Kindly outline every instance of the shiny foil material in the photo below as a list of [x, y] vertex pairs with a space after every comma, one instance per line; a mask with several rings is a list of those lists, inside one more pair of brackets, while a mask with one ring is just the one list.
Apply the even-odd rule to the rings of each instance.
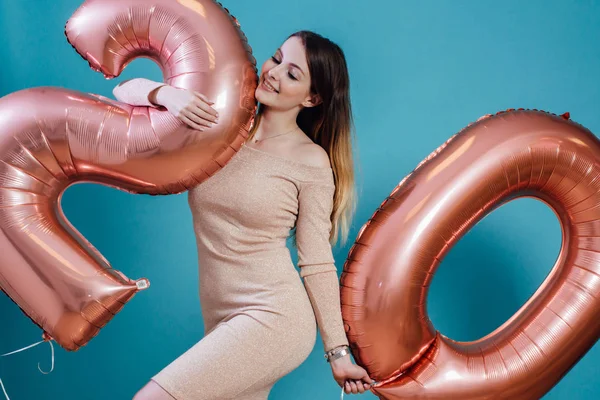
[[[355, 358], [378, 384], [371, 390], [382, 399], [539, 399], [553, 387], [598, 340], [600, 333], [600, 142], [590, 131], [570, 120], [567, 114], [560, 116], [534, 110], [509, 110], [479, 121], [465, 128], [437, 149], [404, 178], [363, 227], [350, 252], [341, 277], [342, 314]], [[520, 197], [533, 197], [547, 204], [558, 216], [563, 234], [560, 254], [548, 277], [518, 312], [489, 335], [472, 342], [458, 342], [439, 333], [428, 317], [426, 304], [429, 287], [438, 266], [446, 254], [469, 229], [500, 205]]]
[[208, 0], [88, 0], [67, 21], [65, 32], [68, 41], [93, 69], [110, 78], [118, 76], [130, 61], [138, 57], [148, 57], [160, 65], [166, 83], [202, 93], [214, 101], [220, 118], [217, 125], [202, 132], [189, 128], [163, 108], [134, 107], [100, 96], [56, 87], [38, 87], [12, 93], [0, 99], [0, 275], [0, 288], [43, 330], [45, 339], [52, 338], [66, 350], [76, 350], [88, 343], [137, 292], [149, 286], [147, 279], [132, 280], [117, 270], [68, 222], [61, 209], [60, 196], [66, 188], [78, 182], [95, 182], [133, 193], [159, 195], [180, 193], [200, 184], [226, 164], [241, 146], [247, 136], [256, 108], [254, 93], [258, 81], [255, 60], [237, 21], [219, 3]]

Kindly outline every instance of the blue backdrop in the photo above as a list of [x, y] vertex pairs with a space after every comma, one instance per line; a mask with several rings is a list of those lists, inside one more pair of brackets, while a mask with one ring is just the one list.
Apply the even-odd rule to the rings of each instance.
[[[405, 175], [447, 138], [481, 115], [512, 107], [538, 108], [557, 113], [569, 111], [574, 120], [600, 134], [600, 3], [591, 0], [467, 1], [360, 1], [334, 0], [275, 1], [222, 0], [240, 22], [261, 64], [290, 33], [302, 29], [316, 30], [340, 44], [346, 52], [350, 70], [357, 131], [357, 159], [361, 200], [348, 246], [334, 249], [340, 273], [350, 245], [364, 222]], [[47, 344], [0, 360], [0, 375], [13, 399], [128, 399], [154, 374], [201, 338], [203, 331], [197, 291], [197, 265], [195, 241], [185, 194], [165, 197], [136, 196], [97, 185], [81, 184], [67, 190], [62, 204], [68, 218], [116, 267], [132, 278], [149, 277], [152, 289], [137, 295], [87, 346], [72, 354], [57, 347], [56, 368], [49, 376], [37, 372], [37, 363], [48, 370], [50, 354]], [[457, 340], [474, 340], [491, 332], [522, 306], [545, 278], [558, 255], [561, 237], [558, 221], [550, 208], [533, 199], [518, 199], [493, 212], [470, 231], [446, 256], [433, 282], [428, 302], [431, 319], [441, 332]], [[110, 96], [113, 86], [123, 79], [141, 76], [156, 80], [163, 79], [157, 66], [147, 60], [135, 60], [117, 80], [107, 81], [89, 68], [62, 36], [65, 22], [80, 4], [80, 0], [0, 1], [0, 96], [29, 87], [58, 86]], [[320, 336], [312, 354], [302, 365], [275, 385], [270, 399], [334, 399], [340, 393], [323, 358]], [[600, 345], [596, 345], [544, 399], [600, 399]], [[39, 340], [41, 332], [6, 296], [0, 295], [0, 354]], [[370, 392], [362, 398], [376, 398]]]

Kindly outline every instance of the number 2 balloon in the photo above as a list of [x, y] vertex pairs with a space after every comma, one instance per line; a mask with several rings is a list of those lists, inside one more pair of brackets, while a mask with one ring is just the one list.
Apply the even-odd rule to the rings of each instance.
[[68, 186], [80, 182], [95, 182], [133, 193], [160, 195], [179, 193], [201, 183], [225, 165], [241, 146], [253, 120], [256, 108], [254, 93], [257, 83], [256, 62], [236, 20], [219, 3], [209, 0], [88, 0], [68, 20], [65, 31], [67, 39], [92, 68], [110, 78], [118, 76], [130, 61], [138, 57], [150, 58], [160, 65], [167, 84], [200, 92], [213, 99], [220, 116], [218, 125], [202, 132], [190, 129], [164, 109], [131, 106], [102, 97], [61, 88], [43, 87], [19, 91], [0, 98], [0, 274], [0, 288], [51, 338], [67, 350], [76, 350], [91, 340], [137, 292], [149, 286], [147, 279], [131, 280], [117, 270], [67, 221], [60, 207], [61, 195]]

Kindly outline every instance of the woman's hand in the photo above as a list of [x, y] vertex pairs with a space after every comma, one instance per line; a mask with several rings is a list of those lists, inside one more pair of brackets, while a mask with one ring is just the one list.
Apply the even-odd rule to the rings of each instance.
[[331, 364], [332, 371], [334, 378], [340, 387], [343, 387], [346, 394], [355, 393], [362, 393], [365, 391], [370, 389], [372, 384], [375, 383], [368, 375], [367, 371], [363, 368], [351, 362], [350, 355], [346, 355], [338, 359], [331, 361], [330, 366]]
[[191, 127], [201, 131], [212, 126], [218, 122], [218, 114], [216, 110], [210, 106], [215, 103], [209, 101], [205, 96], [200, 93], [178, 88], [168, 85], [164, 85], [152, 91], [148, 97], [151, 102], [163, 106], [172, 114]]

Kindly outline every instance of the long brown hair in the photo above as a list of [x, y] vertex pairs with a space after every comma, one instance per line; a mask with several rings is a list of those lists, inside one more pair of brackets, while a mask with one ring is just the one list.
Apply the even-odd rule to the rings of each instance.
[[[311, 80], [311, 93], [319, 95], [322, 101], [319, 105], [301, 110], [297, 118], [297, 124], [311, 139], [328, 153], [333, 172], [336, 189], [334, 195], [333, 208], [331, 216], [332, 228], [329, 243], [334, 244], [341, 240], [342, 245], [346, 243], [351, 223], [356, 207], [356, 196], [352, 142], [354, 131], [349, 89], [350, 89], [349, 77], [345, 55], [338, 45], [318, 34], [310, 31], [299, 31], [289, 36], [300, 38], [304, 44]], [[251, 136], [260, 122], [260, 115], [263, 109], [262, 104], [258, 110]]]

